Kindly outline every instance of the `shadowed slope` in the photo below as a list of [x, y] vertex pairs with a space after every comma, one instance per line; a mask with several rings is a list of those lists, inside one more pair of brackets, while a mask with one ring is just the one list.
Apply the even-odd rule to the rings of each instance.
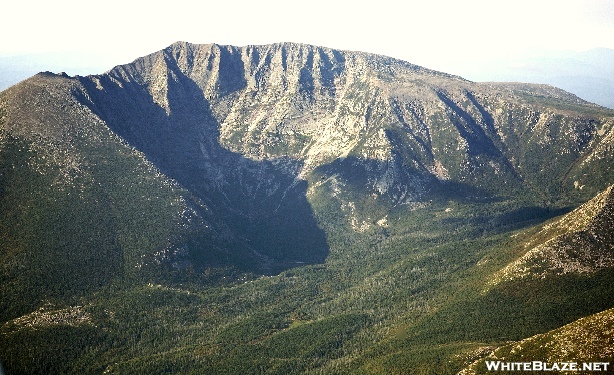
[[[168, 176], [177, 181], [206, 203], [215, 213], [216, 217], [227, 225], [235, 236], [252, 254], [235, 253], [236, 261], [250, 268], [271, 271], [297, 264], [323, 262], [328, 252], [324, 235], [318, 227], [306, 199], [306, 182], [296, 178], [302, 163], [287, 156], [269, 160], [252, 160], [219, 145], [219, 125], [201, 88], [178, 67], [182, 60], [177, 61], [164, 53], [151, 69], [162, 69], [155, 77], [165, 83], [160, 87], [165, 94], [161, 96], [150, 96], [151, 86], [137, 84], [139, 78], [131, 75], [143, 73], [120, 68], [105, 76], [82, 80], [89, 94], [87, 103], [117, 134], [141, 151]], [[250, 260], [240, 260], [247, 256]]]

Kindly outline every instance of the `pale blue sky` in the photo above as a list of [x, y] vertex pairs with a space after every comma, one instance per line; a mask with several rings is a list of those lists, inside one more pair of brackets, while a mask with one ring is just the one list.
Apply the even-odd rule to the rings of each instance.
[[449, 0], [400, 1], [382, 0], [370, 2], [315, 0], [297, 3], [273, 0], [261, 1], [195, 1], [177, 0], [160, 3], [149, 1], [109, 0], [91, 3], [74, 0], [39, 1], [22, 0], [5, 3], [0, 27], [0, 58], [17, 69], [63, 70], [70, 74], [102, 73], [116, 65], [130, 62], [138, 57], [161, 49], [178, 40], [200, 43], [214, 43], [235, 45], [264, 44], [285, 41], [300, 42], [336, 48], [385, 54], [434, 69], [461, 75], [476, 64], [515, 58], [528, 54], [565, 50], [579, 51], [599, 47], [614, 48], [614, 0]]

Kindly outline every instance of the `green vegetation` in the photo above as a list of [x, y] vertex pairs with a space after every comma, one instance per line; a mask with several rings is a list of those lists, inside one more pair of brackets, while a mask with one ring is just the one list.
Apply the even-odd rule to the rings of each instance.
[[[417, 209], [397, 208], [389, 214], [386, 228], [374, 225], [360, 234], [345, 226], [340, 226], [328, 236], [332, 254], [325, 264], [290, 269], [276, 276], [260, 277], [239, 274], [223, 284], [203, 284], [196, 275], [191, 279], [169, 273], [159, 279], [160, 284], [133, 281], [133, 287], [115, 283], [69, 302], [84, 306], [91, 323], [74, 326], [53, 323], [42, 329], [12, 324], [1, 329], [10, 346], [1, 346], [0, 356], [11, 373], [42, 373], [48, 368], [63, 372], [162, 373], [170, 371], [189, 373], [300, 373], [318, 368], [328, 373], [405, 373], [408, 368], [433, 374], [456, 373], [465, 363], [453, 358], [475, 348], [477, 342], [496, 344], [519, 339], [614, 305], [608, 293], [613, 274], [608, 271], [594, 276], [520, 284], [508, 284], [484, 294], [481, 289], [488, 277], [517, 256], [520, 240], [510, 239], [510, 231], [552, 215], [547, 211], [514, 209], [511, 202], [474, 203], [447, 201]], [[78, 340], [56, 342], [59, 329], [78, 336]], [[509, 212], [526, 212], [504, 220], [497, 220], [503, 207]], [[26, 357], [15, 348], [28, 344], [30, 356]], [[54, 355], [57, 351], [67, 352], [60, 364]], [[70, 367], [65, 363], [72, 356]]]

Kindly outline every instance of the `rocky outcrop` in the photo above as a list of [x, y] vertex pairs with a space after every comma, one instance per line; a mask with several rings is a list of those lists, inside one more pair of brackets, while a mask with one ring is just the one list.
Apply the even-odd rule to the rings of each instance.
[[502, 281], [529, 278], [541, 278], [572, 273], [579, 274], [590, 274], [605, 269], [614, 267], [614, 231], [612, 227], [614, 220], [614, 185], [610, 187], [590, 201], [552, 223], [545, 225], [543, 229], [525, 243], [526, 253], [497, 273], [491, 283], [493, 285]]
[[[612, 112], [587, 103], [568, 93], [548, 86], [520, 84], [480, 84], [383, 56], [289, 43], [260, 46], [235, 47], [215, 45], [196, 45], [180, 42], [128, 65], [117, 67], [105, 75], [81, 78], [91, 100], [89, 105], [115, 131], [164, 167], [160, 150], [168, 150], [168, 143], [181, 139], [181, 149], [190, 141], [189, 158], [202, 166], [209, 180], [221, 181], [231, 179], [212, 160], [226, 159], [217, 156], [227, 151], [253, 161], [275, 160], [276, 169], [301, 180], [308, 180], [312, 171], [339, 160], [354, 157], [370, 173], [367, 182], [373, 194], [386, 196], [398, 203], [419, 200], [433, 183], [449, 179], [497, 194], [528, 188], [537, 199], [550, 200], [562, 189], [573, 194], [575, 187], [593, 185], [592, 177], [579, 173], [595, 163], [607, 164], [611, 157], [602, 151], [610, 142], [606, 140], [612, 131]], [[171, 138], [159, 132], [172, 130]]]

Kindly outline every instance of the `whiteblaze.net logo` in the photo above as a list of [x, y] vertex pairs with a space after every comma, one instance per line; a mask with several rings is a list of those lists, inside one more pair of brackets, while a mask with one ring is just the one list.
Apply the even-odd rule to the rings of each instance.
[[567, 371], [571, 372], [576, 371], [585, 371], [606, 372], [612, 369], [609, 362], [585, 362], [581, 363], [575, 362], [561, 362], [549, 363], [540, 361], [524, 362], [485, 361], [486, 367], [488, 371]]

